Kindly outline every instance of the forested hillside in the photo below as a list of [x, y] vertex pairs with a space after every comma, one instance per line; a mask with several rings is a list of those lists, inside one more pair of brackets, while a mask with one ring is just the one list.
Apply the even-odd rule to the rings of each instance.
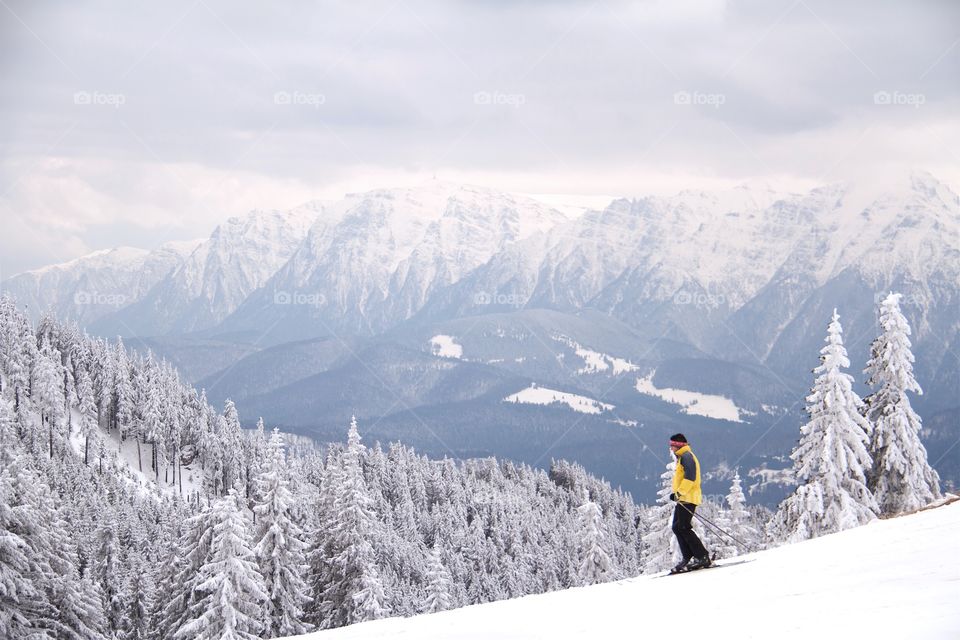
[[2, 369], [0, 499], [0, 585], [0, 636], [9, 637], [130, 638], [190, 638], [227, 632], [271, 637], [391, 615], [408, 615], [614, 579], [660, 569], [669, 556], [669, 509], [638, 507], [631, 498], [572, 464], [556, 461], [548, 472], [496, 459], [458, 461], [428, 459], [401, 445], [364, 447], [356, 423], [345, 425], [347, 443], [286, 453], [283, 434], [243, 430], [231, 401], [218, 413], [166, 363], [45, 318], [36, 327], [6, 298], [0, 300], [0, 365]]

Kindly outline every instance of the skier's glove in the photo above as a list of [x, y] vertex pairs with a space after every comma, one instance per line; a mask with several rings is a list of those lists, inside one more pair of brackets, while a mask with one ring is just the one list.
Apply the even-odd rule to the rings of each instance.
[[670, 500], [673, 501], [678, 501], [679, 499], [679, 494], [675, 492], [670, 494]]

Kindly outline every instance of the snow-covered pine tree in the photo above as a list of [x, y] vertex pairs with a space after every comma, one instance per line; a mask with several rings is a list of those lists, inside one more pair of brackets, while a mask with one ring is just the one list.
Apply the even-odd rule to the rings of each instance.
[[774, 534], [779, 540], [794, 542], [862, 525], [876, 518], [877, 505], [866, 484], [871, 462], [867, 447], [872, 426], [861, 414], [864, 404], [852, 389], [852, 376], [841, 371], [850, 365], [842, 339], [842, 329], [837, 312], [834, 310], [820, 358], [821, 364], [813, 370], [817, 375], [810, 395], [806, 397], [809, 420], [801, 428], [801, 437], [790, 457], [794, 462], [794, 474], [799, 486], [781, 505], [772, 525], [776, 528]]
[[335, 505], [339, 489], [342, 484], [342, 473], [338, 450], [330, 449], [326, 454], [324, 467], [317, 481], [318, 485], [314, 503], [315, 523], [310, 535], [310, 544], [307, 554], [309, 569], [307, 582], [310, 589], [311, 604], [308, 608], [306, 620], [316, 628], [332, 628], [326, 620], [333, 615], [335, 606], [332, 601], [327, 600], [326, 595], [337, 575], [334, 567], [335, 543], [334, 532], [338, 523], [338, 516]]
[[36, 608], [41, 596], [31, 580], [31, 573], [34, 569], [30, 554], [30, 549], [26, 542], [16, 531], [19, 527], [17, 513], [14, 508], [13, 493], [4, 460], [0, 456], [0, 499], [0, 638], [20, 638], [29, 636], [31, 623], [29, 617]]
[[[244, 478], [246, 483], [246, 497], [251, 507], [260, 499], [257, 494], [258, 478], [272, 465], [272, 455], [269, 449], [269, 443], [266, 435], [263, 417], [259, 417], [253, 435], [247, 441], [247, 453], [245, 460]], [[257, 525], [257, 515], [254, 510], [253, 517], [254, 524]]]
[[672, 482], [677, 461], [671, 460], [666, 466], [666, 470], [661, 476], [661, 488], [658, 492], [658, 504], [650, 508], [645, 515], [645, 519], [648, 533], [644, 535], [642, 539], [645, 548], [643, 568], [645, 573], [653, 573], [665, 570], [674, 566], [679, 559], [679, 547], [672, 529], [672, 520], [674, 509], [674, 504], [669, 497], [672, 492]]
[[874, 341], [871, 348], [871, 357], [864, 372], [868, 377], [867, 384], [877, 390], [866, 398], [867, 417], [874, 424], [869, 448], [873, 461], [873, 467], [868, 475], [868, 485], [874, 494], [881, 514], [892, 515], [920, 508], [940, 497], [939, 475], [929, 464], [926, 450], [920, 440], [921, 420], [912, 407], [907, 392], [923, 393], [913, 374], [914, 357], [911, 350], [910, 327], [900, 308], [901, 294], [891, 293], [881, 302], [879, 320], [881, 333]]
[[115, 635], [121, 630], [125, 612], [126, 604], [123, 597], [123, 587], [124, 577], [121, 571], [120, 544], [118, 538], [117, 527], [114, 518], [110, 517], [100, 527], [97, 531], [97, 554], [93, 572], [104, 599], [106, 619], [109, 631]]
[[[239, 416], [233, 401], [228, 399], [225, 404], [221, 426], [220, 439], [223, 455], [222, 459], [223, 467], [223, 488], [232, 487], [241, 476], [243, 469], [243, 437]], [[246, 490], [242, 497], [246, 498]]]
[[740, 554], [755, 550], [758, 544], [758, 533], [751, 521], [751, 515], [745, 506], [746, 502], [741, 483], [738, 469], [734, 474], [729, 491], [725, 499], [728, 508], [723, 511], [722, 528], [742, 544], [746, 545], [746, 550], [729, 538], [724, 537], [721, 542], [721, 546], [717, 551], [718, 557], [733, 557]]
[[453, 587], [450, 575], [442, 561], [440, 549], [435, 546], [428, 555], [427, 574], [427, 593], [422, 611], [426, 613], [433, 613], [451, 608], [453, 604], [451, 593]]
[[196, 588], [202, 595], [188, 613], [188, 621], [176, 631], [175, 637], [179, 639], [212, 640], [216, 639], [251, 640], [258, 638], [263, 628], [263, 605], [267, 595], [249, 543], [246, 519], [240, 509], [236, 489], [230, 489], [227, 496], [217, 501], [213, 509], [213, 533], [209, 557], [200, 570], [200, 581]]
[[382, 617], [387, 614], [384, 590], [371, 541], [379, 537], [378, 526], [363, 474], [362, 459], [364, 450], [354, 416], [348, 432], [348, 442], [340, 460], [339, 487], [334, 487], [335, 495], [333, 513], [336, 519], [329, 531], [331, 538], [329, 564], [331, 574], [322, 593], [323, 628], [337, 627]]
[[47, 427], [49, 456], [53, 458], [54, 436], [58, 429], [58, 424], [64, 415], [63, 399], [64, 395], [64, 378], [59, 353], [44, 337], [33, 372], [31, 397], [40, 413], [41, 423]]
[[114, 363], [113, 400], [112, 414], [113, 418], [112, 428], [116, 428], [120, 436], [119, 441], [119, 446], [122, 450], [122, 445], [128, 434], [134, 427], [133, 421], [135, 396], [130, 374], [130, 363], [122, 339], [118, 339], [115, 351]]
[[582, 584], [588, 585], [606, 581], [612, 577], [613, 571], [611, 560], [604, 548], [606, 535], [602, 512], [598, 504], [590, 500], [588, 492], [584, 488], [583, 493], [583, 503], [578, 509], [582, 535], [582, 551], [579, 575]]
[[138, 435], [138, 444], [141, 436], [144, 442], [152, 444], [151, 467], [155, 478], [159, 480], [159, 468], [157, 450], [162, 447], [162, 443], [164, 439], [161, 400], [159, 384], [155, 377], [157, 372], [153, 370], [148, 375], [143, 382], [142, 398], [143, 404], [140, 408], [142, 419], [141, 429]]
[[152, 572], [141, 554], [132, 554], [133, 565], [127, 575], [127, 582], [125, 590], [129, 599], [127, 610], [127, 614], [123, 620], [122, 631], [118, 636], [123, 640], [148, 640], [155, 637], [153, 614], [155, 603], [156, 595]]
[[98, 586], [88, 578], [79, 576], [76, 541], [68, 532], [68, 527], [63, 508], [57, 508], [50, 487], [39, 475], [20, 464], [14, 464], [20, 469], [13, 474], [14, 502], [24, 528], [17, 532], [28, 545], [35, 569], [31, 579], [44, 590], [43, 602], [32, 612], [31, 622], [37, 636], [44, 637], [41, 629], [53, 637], [83, 640], [104, 640], [106, 636], [103, 595]]
[[165, 604], [157, 615], [158, 635], [165, 638], [172, 637], [175, 632], [189, 620], [189, 614], [203, 594], [197, 588], [200, 581], [200, 570], [209, 560], [212, 544], [214, 517], [213, 511], [208, 508], [185, 520], [181, 534], [173, 547], [173, 551], [159, 577], [158, 584], [161, 592], [165, 593]]
[[302, 634], [309, 630], [310, 625], [303, 623], [304, 607], [309, 601], [308, 590], [303, 578], [306, 566], [302, 533], [289, 514], [293, 499], [284, 472], [284, 457], [282, 437], [278, 429], [274, 429], [267, 448], [266, 470], [257, 479], [257, 502], [253, 509], [258, 518], [255, 537], [256, 543], [254, 551], [268, 596], [265, 605], [266, 627], [262, 635], [268, 638]]
[[89, 464], [91, 444], [96, 452], [97, 426], [97, 412], [92, 381], [90, 376], [86, 369], [81, 367], [76, 380], [76, 391], [80, 425], [79, 429], [84, 438], [84, 464]]

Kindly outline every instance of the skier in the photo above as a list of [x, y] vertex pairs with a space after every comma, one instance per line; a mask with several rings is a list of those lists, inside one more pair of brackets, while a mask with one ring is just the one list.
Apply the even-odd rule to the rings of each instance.
[[671, 500], [677, 502], [674, 512], [672, 529], [677, 538], [682, 555], [682, 560], [671, 572], [678, 572], [709, 567], [712, 563], [709, 555], [703, 544], [692, 528], [692, 520], [696, 508], [702, 501], [700, 465], [698, 460], [692, 452], [685, 436], [681, 432], [670, 437], [670, 449], [677, 459], [672, 486]]

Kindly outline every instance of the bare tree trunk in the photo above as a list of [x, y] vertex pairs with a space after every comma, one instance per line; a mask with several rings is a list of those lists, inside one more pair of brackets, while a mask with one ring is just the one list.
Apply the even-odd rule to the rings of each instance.
[[84, 465], [87, 466], [89, 459], [89, 434], [87, 434], [85, 439], [84, 456]]
[[138, 460], [138, 464], [141, 474], [143, 470], [142, 465], [141, 444], [139, 436], [136, 439], [137, 446]]

